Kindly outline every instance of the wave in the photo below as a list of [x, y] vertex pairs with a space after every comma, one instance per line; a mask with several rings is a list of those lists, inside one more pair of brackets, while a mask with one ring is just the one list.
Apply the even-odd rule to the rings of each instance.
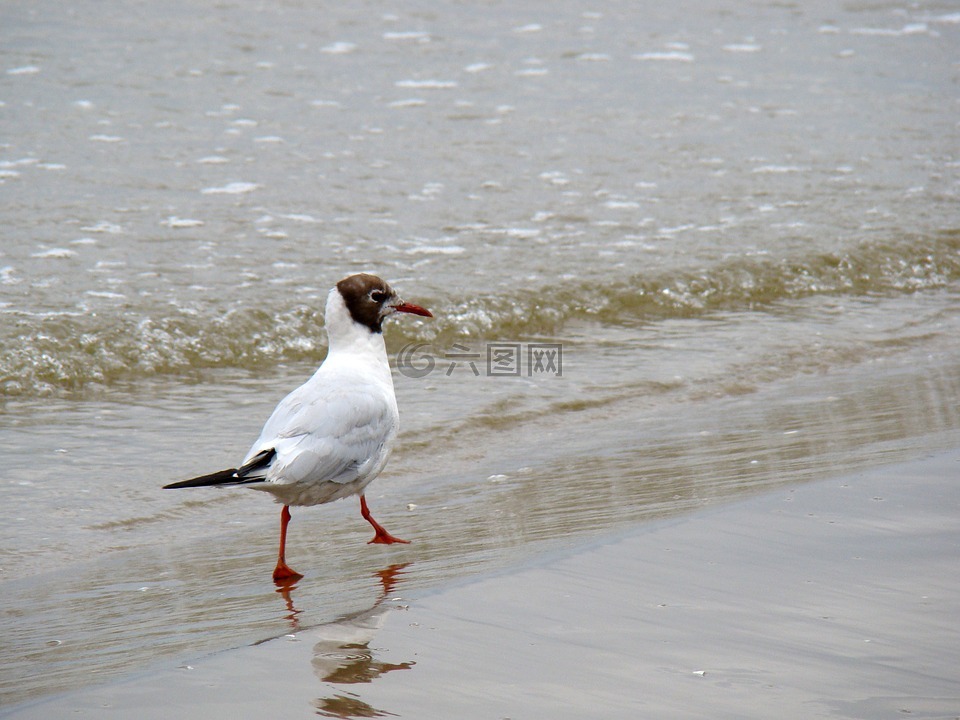
[[[458, 302], [445, 298], [423, 298], [435, 313], [435, 320], [419, 323], [397, 322], [387, 331], [388, 342], [393, 349], [410, 342], [450, 342], [459, 338], [516, 338], [561, 334], [565, 323], [578, 318], [627, 327], [673, 318], [690, 318], [722, 311], [766, 310], [784, 302], [816, 295], [870, 296], [948, 288], [960, 279], [960, 229], [894, 243], [862, 243], [843, 252], [777, 257], [762, 254], [731, 258], [702, 269], [659, 273], [643, 272], [597, 281], [543, 282], [537, 290], [485, 296]], [[320, 360], [326, 345], [321, 309], [282, 301], [275, 307], [245, 308], [191, 315], [174, 309], [132, 308], [86, 315], [52, 314], [42, 317], [5, 314], [15, 322], [4, 328], [0, 353], [0, 398], [69, 394], [152, 376], [186, 374], [207, 368], [264, 368], [280, 362]]]
[[944, 288], [960, 280], [960, 229], [894, 243], [864, 243], [841, 253], [825, 253], [777, 258], [761, 254], [731, 258], [704, 269], [659, 273], [641, 272], [622, 279], [544, 285], [540, 290], [509, 297], [485, 297], [445, 309], [433, 326], [438, 334], [467, 335], [556, 334], [569, 319], [592, 319], [608, 324], [630, 326], [674, 318], [692, 318], [719, 311], [765, 310], [779, 303], [819, 295], [869, 296], [909, 293]]
[[302, 305], [277, 312], [258, 309], [241, 309], [210, 316], [177, 313], [157, 317], [128, 310], [115, 316], [106, 313], [53, 315], [17, 319], [22, 331], [15, 337], [7, 339], [0, 355], [0, 396], [40, 396], [52, 393], [80, 391], [90, 386], [103, 385], [145, 377], [218, 367], [253, 368], [272, 362], [291, 360], [314, 356], [325, 346], [322, 328], [322, 314]]

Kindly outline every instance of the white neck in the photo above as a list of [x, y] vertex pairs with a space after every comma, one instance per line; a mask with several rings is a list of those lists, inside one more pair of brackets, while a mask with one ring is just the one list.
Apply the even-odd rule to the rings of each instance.
[[328, 354], [352, 353], [375, 354], [383, 357], [386, 361], [386, 353], [383, 334], [372, 332], [369, 328], [354, 321], [347, 308], [339, 291], [333, 287], [328, 296], [325, 312], [325, 324], [329, 341]]

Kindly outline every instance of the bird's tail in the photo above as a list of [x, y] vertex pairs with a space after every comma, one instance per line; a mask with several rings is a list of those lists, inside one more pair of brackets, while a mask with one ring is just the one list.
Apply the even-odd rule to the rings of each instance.
[[276, 455], [276, 449], [270, 448], [260, 452], [238, 469], [228, 469], [163, 486], [163, 489], [175, 489], [193, 487], [245, 484], [260, 482], [264, 479], [261, 471], [272, 462]]

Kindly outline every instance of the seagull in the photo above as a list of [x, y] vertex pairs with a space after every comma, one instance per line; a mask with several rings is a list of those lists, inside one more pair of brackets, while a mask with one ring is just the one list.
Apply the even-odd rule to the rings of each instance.
[[285, 546], [291, 506], [311, 506], [325, 503], [359, 494], [361, 514], [373, 527], [376, 535], [368, 542], [382, 544], [409, 543], [390, 534], [371, 515], [364, 494], [365, 488], [381, 473], [388, 459], [399, 428], [399, 414], [382, 332], [383, 321], [398, 312], [432, 318], [430, 311], [402, 300], [384, 279], [365, 273], [345, 277], [329, 293], [324, 314], [329, 346], [327, 356], [313, 376], [279, 403], [239, 466], [167, 485], [163, 489], [211, 486], [240, 485], [270, 493], [282, 504], [279, 553], [272, 579], [280, 585], [304, 577], [285, 564]]

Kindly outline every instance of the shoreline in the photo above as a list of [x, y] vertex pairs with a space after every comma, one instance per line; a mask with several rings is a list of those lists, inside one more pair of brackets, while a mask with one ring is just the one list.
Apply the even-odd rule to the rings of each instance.
[[[379, 713], [404, 717], [589, 717], [639, 713], [651, 717], [708, 717], [957, 718], [960, 714], [960, 628], [960, 578], [954, 570], [960, 538], [960, 449], [797, 486], [789, 486], [604, 538], [497, 573], [413, 596], [404, 592], [401, 566], [380, 572], [366, 608], [344, 618], [253, 645], [213, 654], [181, 667], [163, 666], [128, 678], [11, 708], [1, 715], [19, 719], [63, 716], [224, 718], [264, 716], [366, 717]], [[295, 590], [289, 601], [293, 625], [299, 610]]]

